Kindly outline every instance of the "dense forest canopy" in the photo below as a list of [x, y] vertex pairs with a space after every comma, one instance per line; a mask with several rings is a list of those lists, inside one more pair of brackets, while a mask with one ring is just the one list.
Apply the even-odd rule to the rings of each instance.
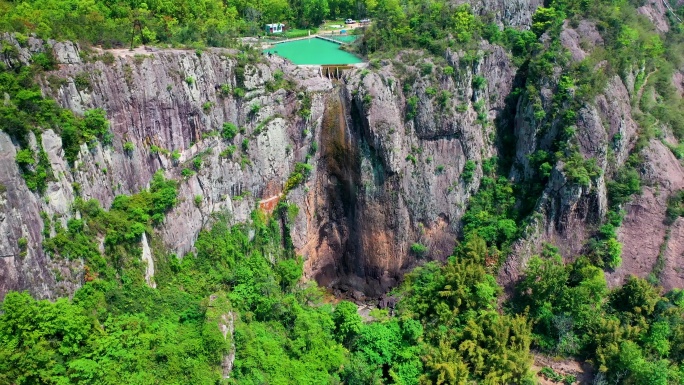
[[[684, 384], [684, 291], [662, 292], [655, 276], [648, 279], [631, 278], [622, 286], [609, 289], [603, 272], [621, 265], [621, 247], [616, 234], [624, 216], [624, 206], [642, 187], [639, 170], [646, 141], [657, 137], [656, 123], [666, 125], [678, 139], [684, 138], [684, 105], [671, 83], [672, 73], [683, 65], [684, 29], [673, 14], [669, 33], [659, 33], [637, 11], [638, 1], [553, 1], [535, 11], [530, 28], [501, 27], [491, 15], [475, 15], [470, 5], [437, 0], [340, 0], [200, 1], [0, 1], [0, 29], [16, 33], [19, 41], [33, 33], [42, 38], [68, 39], [111, 47], [127, 45], [135, 31], [135, 43], [227, 46], [237, 36], [260, 34], [263, 23], [282, 21], [296, 27], [315, 27], [328, 18], [375, 18], [357, 49], [371, 59], [394, 57], [401, 48], [419, 50], [427, 57], [442, 58], [447, 50], [464, 50], [466, 66], [483, 40], [504, 47], [520, 70], [513, 96], [532, 101], [536, 121], [543, 130], [559, 132], [550, 147], [529, 156], [536, 177], [516, 184], [507, 177], [515, 165], [506, 149], [482, 163], [482, 179], [463, 216], [463, 232], [453, 253], [444, 263], [427, 262], [410, 273], [393, 293], [399, 301], [394, 312], [374, 309], [371, 322], [359, 317], [354, 303], [333, 300], [312, 282], [302, 283], [302, 263], [289, 238], [289, 227], [299, 208], [284, 200], [271, 215], [255, 210], [248, 224], [230, 226], [226, 214], [215, 214], [196, 242], [194, 251], [180, 258], [167, 252], [153, 235], [168, 211], [178, 204], [178, 181], [166, 180], [160, 171], [145, 191], [116, 197], [108, 209], [93, 200], [76, 199], [72, 210], [81, 214], [63, 226], [46, 217], [44, 249], [55, 258], [84, 260], [88, 282], [70, 300], [38, 301], [23, 293], [9, 293], [0, 306], [0, 384], [190, 384], [535, 384], [531, 353], [587, 360], [597, 371], [596, 384]], [[588, 187], [601, 173], [595, 161], [581, 157], [575, 135], [576, 112], [600, 93], [611, 76], [632, 77], [643, 84], [646, 73], [654, 74], [648, 86], [654, 99], [635, 100], [641, 133], [628, 160], [608, 180], [608, 211], [583, 255], [566, 264], [552, 244], [531, 259], [512, 295], [506, 298], [494, 277], [534, 214], [535, 203], [556, 164], [563, 163], [568, 182]], [[42, 194], [53, 175], [45, 153], [28, 148], [30, 132], [39, 137], [43, 129], [54, 128], [61, 135], [66, 159], [73, 164], [82, 145], [112, 141], [105, 111], [94, 109], [79, 117], [42, 95], [33, 78], [57, 65], [49, 55], [37, 54], [31, 66], [0, 67], [0, 94], [7, 95], [0, 109], [0, 128], [21, 147], [15, 159], [30, 190]], [[559, 41], [564, 23], [595, 22], [605, 43], [580, 62], [571, 62]], [[147, 286], [139, 246], [143, 234], [150, 237], [157, 256], [156, 290]], [[674, 219], [684, 214], [682, 195], [671, 198], [668, 214]], [[235, 348], [236, 354], [230, 378], [223, 378], [222, 361]], [[542, 106], [542, 88], [554, 90], [551, 106]], [[222, 334], [219, 325], [234, 321], [234, 338]], [[513, 140], [505, 127], [498, 127], [504, 148]], [[236, 127], [224, 126], [223, 140], [235, 136]], [[409, 113], [414, 95], [410, 87], [404, 89]], [[13, 47], [4, 43], [2, 55], [13, 55]], [[304, 163], [296, 180], [305, 179]]]
[[317, 28], [325, 18], [361, 18], [371, 15], [376, 5], [374, 0], [363, 1], [335, 0], [310, 0], [224, 1], [220, 0], [186, 1], [94, 1], [90, 0], [62, 1], [45, 0], [33, 1], [2, 1], [0, 3], [0, 29], [28, 34], [35, 33], [41, 38], [65, 39], [112, 47], [129, 45], [133, 34], [137, 44], [177, 44], [223, 46], [230, 45], [233, 38], [238, 36], [264, 34], [264, 24], [282, 22], [289, 28]]

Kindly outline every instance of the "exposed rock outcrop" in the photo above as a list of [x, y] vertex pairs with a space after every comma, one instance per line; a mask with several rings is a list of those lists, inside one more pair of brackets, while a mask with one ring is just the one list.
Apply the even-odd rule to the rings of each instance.
[[[558, 246], [563, 257], [572, 258], [583, 253], [587, 242], [603, 219], [608, 209], [606, 182], [626, 160], [636, 140], [638, 128], [632, 117], [630, 90], [617, 75], [608, 80], [605, 88], [591, 103], [587, 103], [575, 113], [578, 117], [575, 138], [580, 153], [584, 159], [594, 159], [601, 173], [590, 185], [586, 186], [568, 182], [562, 162], [556, 165], [535, 208], [538, 214], [533, 217], [528, 225], [524, 236], [514, 245], [512, 255], [506, 262], [499, 275], [499, 281], [509, 288], [519, 277], [530, 256], [539, 253], [545, 242]], [[538, 150], [550, 151], [558, 132], [556, 124], [544, 132], [540, 132], [539, 122], [535, 119], [530, 101], [525, 98], [520, 98], [515, 126], [517, 142], [515, 157], [516, 163], [511, 176], [517, 180], [531, 180], [535, 175], [528, 157]], [[587, 49], [603, 44], [594, 25], [583, 21], [575, 31], [566, 24], [561, 35], [561, 42], [575, 60], [582, 60], [587, 54], [582, 45]], [[541, 95], [553, 95], [553, 89], [542, 90]], [[541, 101], [546, 108], [550, 107], [551, 99]], [[584, 30], [582, 35], [576, 30]]]
[[[512, 86], [515, 70], [501, 47], [483, 45], [476, 60], [462, 60], [465, 55], [459, 52], [448, 53], [447, 62], [455, 68], [455, 76], [442, 74], [442, 68], [421, 60], [407, 66], [387, 63], [377, 71], [353, 71], [345, 77], [341, 95], [328, 96], [320, 130], [321, 156], [317, 163], [318, 170], [304, 204], [309, 213], [297, 223], [297, 236], [293, 237], [296, 246], [307, 258], [305, 273], [325, 285], [332, 284], [349, 291], [359, 290], [376, 297], [398, 283], [402, 274], [422, 258], [444, 260], [453, 250], [460, 224], [468, 199], [476, 190], [482, 172], [478, 166], [472, 180], [464, 181], [461, 177], [466, 161], [473, 161], [480, 167], [483, 160], [496, 154], [492, 121], [500, 115]], [[407, 119], [407, 102], [403, 89], [407, 84], [418, 108], [414, 117]], [[417, 243], [427, 247], [428, 255], [419, 255], [410, 248]], [[485, 87], [473, 89], [475, 77], [486, 77]], [[428, 88], [437, 89], [449, 96], [441, 99], [430, 93]], [[475, 104], [484, 112], [483, 122], [475, 110]], [[409, 53], [398, 62], [411, 62]]]
[[[83, 273], [83, 263], [79, 261], [54, 260], [46, 256], [42, 248], [43, 230], [43, 221], [41, 213], [47, 217], [64, 221], [64, 207], [69, 204], [53, 185], [49, 188], [45, 198], [38, 197], [28, 190], [15, 162], [16, 148], [7, 135], [0, 131], [0, 299], [9, 290], [30, 290], [34, 295], [44, 298], [55, 298], [59, 296], [67, 295], [81, 284]], [[50, 137], [50, 133], [45, 133], [44, 138]]]
[[[545, 242], [557, 246], [564, 257], [573, 258], [585, 252], [587, 242], [595, 233], [607, 210], [607, 195], [606, 182], [626, 161], [636, 142], [638, 127], [633, 117], [631, 100], [640, 98], [642, 89], [634, 89], [634, 76], [628, 75], [624, 80], [617, 76], [612, 77], [595, 100], [578, 111], [576, 134], [580, 152], [585, 159], [594, 158], [602, 173], [592, 185], [584, 188], [567, 182], [562, 165], [553, 171], [536, 208], [537, 214], [531, 218], [524, 236], [514, 246], [512, 255], [500, 270], [499, 281], [510, 289], [522, 272], [530, 256], [539, 253]], [[609, 286], [619, 286], [631, 275], [659, 280], [666, 290], [684, 285], [684, 275], [680, 269], [684, 240], [681, 217], [669, 226], [666, 220], [667, 201], [670, 196], [684, 187], [682, 165], [659, 139], [653, 139], [642, 152], [644, 161], [639, 170], [645, 185], [640, 194], [624, 207], [626, 215], [618, 232], [618, 239], [623, 245], [621, 267], [605, 273]], [[529, 105], [522, 99], [516, 123], [517, 145], [516, 154], [517, 168], [513, 174], [514, 178], [524, 179], [532, 177], [528, 156], [538, 149], [549, 149], [549, 141], [556, 133], [546, 133], [540, 136], [534, 122]], [[600, 47], [603, 43], [593, 24], [583, 21], [573, 29], [566, 23], [561, 34], [561, 43], [570, 53], [573, 60], [580, 61], [595, 47]], [[655, 1], [644, 6], [652, 11], [661, 1]]]
[[626, 215], [619, 233], [619, 239], [623, 244], [622, 265], [613, 272], [607, 275], [608, 282], [612, 287], [623, 283], [624, 278], [632, 274], [646, 278], [654, 269], [656, 263], [662, 263], [662, 270], [657, 277], [666, 289], [679, 288], [684, 287], [684, 273], [681, 268], [684, 254], [684, 235], [682, 218], [678, 218], [673, 224], [668, 225], [666, 218], [667, 200], [674, 193], [684, 188], [684, 168], [667, 147], [658, 141], [653, 141], [644, 152], [645, 160], [642, 171], [646, 185], [641, 194], [625, 207]]
[[646, 16], [651, 21], [658, 32], [667, 33], [670, 29], [668, 17], [668, 10], [664, 0], [648, 0], [640, 7], [637, 10], [640, 14]]
[[147, 285], [152, 288], [156, 288], [156, 283], [154, 280], [154, 276], [155, 270], [154, 265], [154, 261], [150, 247], [147, 238], [147, 234], [143, 233], [141, 241], [142, 250], [141, 259], [145, 264], [145, 280]]
[[220, 292], [210, 295], [208, 301], [207, 322], [215, 324], [227, 345], [227, 352], [223, 357], [221, 363], [222, 374], [224, 379], [229, 378], [232, 371], [236, 354], [236, 350], [234, 337], [235, 329], [236, 316], [225, 293]]
[[[497, 0], [493, 1], [489, 0], [476, 0], [474, 1], [467, 1], [471, 5], [474, 12], [486, 17], [493, 17], [501, 26], [531, 26], [532, 16], [538, 7], [544, 5], [544, 1], [538, 0]], [[465, 3], [466, 1], [462, 0], [456, 3]]]
[[[15, 40], [22, 61], [27, 62], [33, 52], [52, 49], [60, 63], [59, 69], [45, 74], [39, 80], [46, 95], [53, 97], [62, 105], [78, 113], [94, 108], [104, 109], [111, 124], [113, 142], [111, 146], [83, 146], [74, 165], [67, 164], [59, 135], [49, 130], [43, 132], [41, 146], [46, 150], [55, 178], [49, 183], [45, 198], [28, 190], [14, 161], [16, 147], [4, 133], [0, 133], [1, 158], [0, 183], [4, 185], [0, 210], [0, 251], [8, 257], [0, 259], [3, 264], [0, 297], [8, 290], [29, 290], [38, 297], [66, 296], [81, 284], [82, 263], [47, 257], [42, 248], [43, 215], [63, 222], [78, 214], [71, 211], [75, 185], [84, 199], [97, 199], [106, 209], [117, 194], [131, 194], [145, 188], [156, 171], [163, 170], [167, 177], [182, 180], [181, 170], [193, 167], [194, 158], [201, 158], [201, 170], [180, 184], [180, 201], [158, 230], [168, 248], [180, 256], [191, 250], [195, 238], [211, 212], [228, 211], [235, 221], [245, 221], [259, 199], [279, 194], [296, 161], [303, 161], [313, 139], [312, 135], [302, 136], [306, 123], [297, 113], [297, 92], [319, 91], [332, 88], [331, 82], [311, 70], [296, 68], [276, 58], [267, 63], [242, 65], [240, 75], [236, 75], [238, 64], [231, 51], [216, 50], [198, 55], [193, 51], [171, 50], [142, 55], [117, 52], [111, 65], [99, 60], [81, 62], [78, 47], [70, 43], [36, 44], [21, 48]], [[273, 72], [280, 69], [294, 80], [301, 79], [299, 91], [282, 89], [272, 92], [266, 91], [266, 83], [273, 80]], [[225, 121], [244, 128], [231, 143], [216, 136]], [[221, 85], [246, 90], [245, 98], [221, 94]], [[311, 108], [314, 122], [322, 116], [322, 103], [314, 103]], [[197, 194], [203, 196], [201, 208], [195, 207], [194, 198]], [[236, 149], [231, 158], [224, 154], [234, 142]], [[27, 239], [26, 250], [19, 250], [19, 238]], [[171, 155], [174, 151], [180, 155], [176, 161]], [[124, 151], [126, 142], [134, 150]]]

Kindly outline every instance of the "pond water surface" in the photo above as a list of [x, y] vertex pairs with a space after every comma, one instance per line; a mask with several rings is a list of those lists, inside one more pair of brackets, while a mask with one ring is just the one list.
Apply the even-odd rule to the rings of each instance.
[[332, 42], [317, 38], [312, 38], [276, 44], [271, 48], [264, 50], [264, 52], [270, 52], [287, 59], [293, 63], [299, 65], [316, 65], [339, 64], [352, 64], [363, 63], [362, 59], [350, 53], [340, 49], [340, 45]]

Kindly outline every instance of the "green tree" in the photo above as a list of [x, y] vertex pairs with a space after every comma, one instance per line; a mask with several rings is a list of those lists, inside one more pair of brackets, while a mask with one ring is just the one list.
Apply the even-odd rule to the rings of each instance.
[[540, 36], [547, 30], [556, 23], [557, 23], [565, 17], [560, 13], [558, 12], [552, 7], [547, 8], [543, 7], [539, 7], [535, 12], [532, 18], [532, 24], [531, 28], [534, 33], [538, 36]]
[[322, 23], [325, 18], [326, 18], [330, 11], [328, 3], [328, 0], [301, 0], [302, 13], [303, 19], [301, 20], [301, 24], [306, 27], [316, 27]]
[[335, 325], [335, 334], [340, 342], [342, 342], [346, 346], [350, 346], [353, 340], [357, 335], [361, 329], [362, 325], [362, 319], [358, 314], [356, 305], [347, 301], [341, 301], [335, 308], [333, 314], [333, 318]]
[[282, 289], [285, 291], [289, 290], [295, 286], [300, 279], [302, 275], [303, 269], [302, 262], [294, 259], [285, 259], [278, 262], [275, 268], [276, 274], [279, 276]]

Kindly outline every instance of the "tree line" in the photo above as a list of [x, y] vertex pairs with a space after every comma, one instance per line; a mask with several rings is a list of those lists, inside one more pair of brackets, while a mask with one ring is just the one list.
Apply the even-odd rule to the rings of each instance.
[[44, 0], [21, 2], [2, 0], [0, 4], [0, 30], [28, 35], [35, 32], [39, 38], [69, 40], [102, 46], [106, 48], [128, 46], [132, 40], [133, 44], [177, 44], [203, 46], [227, 46], [233, 44], [233, 38], [240, 36], [254, 36], [264, 33], [264, 24], [283, 22], [290, 28], [317, 28], [325, 19], [342, 18], [361, 18], [373, 16], [377, 0], [266, 0], [262, 1], [246, 0], [184, 0], [180, 1], [160, 0], [134, 1], [72, 0], [68, 1]]

